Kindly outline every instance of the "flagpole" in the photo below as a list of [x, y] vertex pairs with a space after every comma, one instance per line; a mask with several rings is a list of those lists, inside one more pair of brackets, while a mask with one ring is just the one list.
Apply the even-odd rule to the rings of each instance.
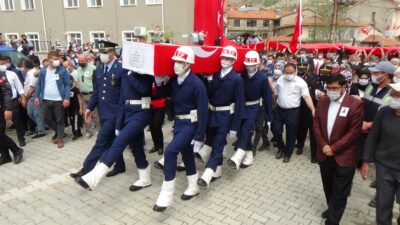
[[302, 43], [302, 0], [299, 0], [299, 4], [298, 2], [299, 6], [300, 12], [297, 13], [300, 13], [300, 26], [299, 30], [300, 28], [299, 44], [299, 49]]

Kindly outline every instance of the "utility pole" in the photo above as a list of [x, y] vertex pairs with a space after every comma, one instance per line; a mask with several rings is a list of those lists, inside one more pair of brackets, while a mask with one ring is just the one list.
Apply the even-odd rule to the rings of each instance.
[[336, 36], [337, 24], [338, 8], [339, 10], [338, 4], [339, 6], [339, 0], [333, 0], [334, 7], [333, 8], [333, 12], [331, 25], [331, 29], [329, 38], [329, 42], [335, 42]]
[[317, 21], [317, 14], [318, 13], [314, 12], [314, 29], [313, 40], [314, 44], [316, 40], [316, 35]]

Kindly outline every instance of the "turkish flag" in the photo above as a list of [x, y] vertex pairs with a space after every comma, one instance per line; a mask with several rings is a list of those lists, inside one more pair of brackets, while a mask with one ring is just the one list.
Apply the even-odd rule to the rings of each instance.
[[207, 35], [204, 39], [204, 45], [214, 45], [216, 39], [223, 36], [224, 24], [223, 14], [224, 12], [224, 4], [225, 0], [195, 0], [194, 11], [194, 30], [199, 32], [202, 30]]
[[298, 0], [297, 13], [296, 22], [292, 39], [289, 46], [292, 53], [296, 52], [298, 39], [301, 35], [302, 23], [302, 4], [301, 0]]

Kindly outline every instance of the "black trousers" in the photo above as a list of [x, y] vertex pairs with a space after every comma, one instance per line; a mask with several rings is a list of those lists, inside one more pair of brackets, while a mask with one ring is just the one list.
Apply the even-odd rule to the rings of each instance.
[[152, 138], [154, 145], [154, 147], [159, 148], [164, 148], [164, 143], [162, 127], [165, 117], [165, 108], [155, 108], [157, 109], [152, 109], [152, 117], [149, 125]]
[[[18, 141], [25, 141], [26, 123], [23, 122], [23, 112], [22, 112], [18, 103], [14, 103], [18, 106], [13, 109], [12, 111], [13, 117], [12, 115], [12, 120], [15, 127], [17, 133]], [[11, 101], [18, 101], [18, 99], [14, 99]]]
[[262, 106], [261, 109], [256, 121], [255, 136], [253, 142], [253, 147], [257, 147], [260, 141], [261, 138], [264, 144], [268, 144], [269, 142], [267, 135], [268, 134], [268, 130], [269, 128], [264, 126], [265, 124], [265, 110]]
[[1, 105], [0, 108], [0, 149], [1, 157], [4, 158], [11, 158], [9, 151], [10, 150], [13, 152], [17, 150], [19, 148], [18, 147], [14, 141], [9, 137], [7, 136], [5, 132], [6, 130], [6, 122], [4, 116], [4, 111], [1, 109]]
[[353, 178], [355, 173], [355, 167], [343, 167], [338, 165], [333, 157], [329, 157], [320, 163], [319, 161], [320, 170], [323, 186], [324, 191], [328, 208], [328, 213], [325, 225], [339, 225], [347, 203], [347, 199], [351, 191]]
[[72, 129], [72, 132], [74, 136], [82, 136], [81, 129], [83, 125], [83, 120], [82, 116], [77, 113], [69, 113], [68, 117], [69, 117], [70, 124]]
[[390, 168], [379, 163], [376, 163], [377, 198], [376, 211], [376, 219], [377, 225], [392, 225], [393, 210], [394, 200], [397, 195], [397, 202], [399, 202], [400, 192], [400, 170], [396, 169]]
[[57, 101], [43, 100], [41, 104], [43, 114], [45, 122], [48, 126], [56, 132], [57, 136], [57, 138], [63, 138], [64, 136], [65, 120], [64, 122], [65, 114], [65, 110], [62, 101]]
[[311, 110], [306, 106], [302, 105], [300, 109], [300, 116], [298, 129], [297, 136], [297, 147], [303, 149], [306, 141], [307, 133], [309, 133], [310, 138], [310, 142], [311, 158], [314, 159], [316, 158], [316, 150], [317, 146], [313, 130], [313, 119]]

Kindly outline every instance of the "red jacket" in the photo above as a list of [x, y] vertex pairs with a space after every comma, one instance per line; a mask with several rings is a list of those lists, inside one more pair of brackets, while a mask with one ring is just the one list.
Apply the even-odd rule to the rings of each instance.
[[[313, 125], [314, 132], [317, 143], [317, 157], [318, 161], [323, 161], [328, 157], [322, 152], [322, 148], [326, 145], [329, 145], [334, 153], [333, 157], [339, 166], [346, 167], [351, 167], [356, 165], [358, 157], [358, 139], [362, 129], [364, 106], [363, 102], [347, 94], [344, 97], [334, 124], [332, 129], [330, 141], [329, 141], [327, 129], [328, 112], [330, 101], [330, 99], [326, 97], [319, 101], [316, 110]], [[346, 116], [340, 113], [345, 106], [349, 109]]]

